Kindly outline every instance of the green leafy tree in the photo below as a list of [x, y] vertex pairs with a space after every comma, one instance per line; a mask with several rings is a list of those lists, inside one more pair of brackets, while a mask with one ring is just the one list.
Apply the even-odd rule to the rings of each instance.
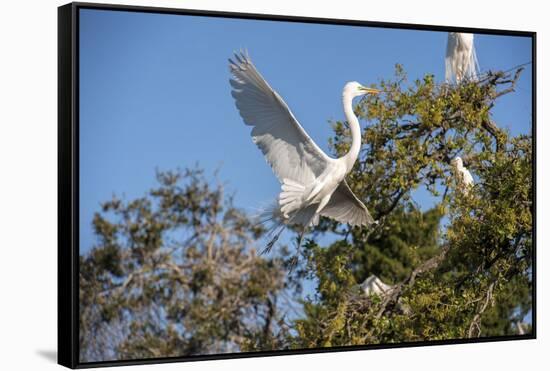
[[[487, 74], [481, 81], [464, 83], [457, 86], [437, 85], [430, 74], [409, 85], [402, 67], [396, 66], [396, 79], [379, 83], [384, 94], [366, 97], [355, 108], [356, 114], [369, 123], [362, 133], [364, 146], [360, 157], [348, 179], [350, 186], [374, 213], [380, 224], [373, 229], [351, 228], [324, 221], [318, 231], [332, 230], [344, 237], [325, 249], [311, 240], [304, 253], [307, 263], [299, 274], [317, 279], [316, 296], [304, 303], [305, 317], [294, 321], [298, 335], [291, 340], [293, 348], [334, 346], [479, 337], [518, 333], [516, 321], [521, 321], [531, 308], [532, 266], [532, 148], [530, 135], [512, 136], [492, 121], [491, 112], [499, 97], [512, 92], [521, 73], [521, 68], [512, 76], [501, 72]], [[388, 292], [368, 297], [358, 293], [357, 284], [373, 273], [393, 287]], [[465, 189], [454, 172], [450, 161], [457, 155], [461, 156], [477, 180], [473, 189]], [[334, 122], [335, 135], [331, 142], [337, 156], [346, 153], [350, 146], [348, 128], [344, 122]], [[421, 186], [431, 194], [436, 208], [425, 213], [420, 212], [413, 197]], [[444, 215], [446, 226], [441, 234], [437, 226]]]

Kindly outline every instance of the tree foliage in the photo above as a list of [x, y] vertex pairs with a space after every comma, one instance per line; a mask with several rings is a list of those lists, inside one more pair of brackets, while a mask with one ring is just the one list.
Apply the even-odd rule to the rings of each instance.
[[233, 206], [231, 200], [224, 200], [222, 186], [211, 187], [200, 171], [158, 173], [159, 186], [143, 197], [128, 202], [115, 198], [103, 204], [101, 212], [96, 213], [93, 222], [98, 244], [86, 255], [80, 257], [80, 334], [81, 360], [86, 361], [113, 359], [126, 359], [218, 353], [237, 351], [247, 344], [269, 349], [278, 347], [278, 340], [273, 334], [280, 331], [277, 300], [284, 283], [284, 274], [280, 260], [257, 256], [250, 244], [263, 233], [262, 227], [252, 223], [247, 216]]
[[[491, 111], [500, 96], [512, 93], [521, 74], [489, 73], [479, 81], [457, 85], [437, 84], [431, 74], [410, 83], [401, 66], [397, 66], [395, 78], [378, 83], [383, 94], [366, 97], [355, 106], [356, 114], [367, 123], [362, 134], [364, 144], [359, 158], [347, 181], [354, 192], [372, 211], [379, 223], [373, 228], [353, 228], [324, 219], [302, 248], [300, 264], [292, 273], [286, 268], [286, 249], [264, 257], [255, 254], [265, 230], [251, 217], [234, 207], [231, 198], [224, 198], [222, 185], [211, 185], [199, 170], [158, 173], [158, 185], [143, 197], [128, 201], [115, 198], [104, 203], [92, 222], [98, 240], [90, 252], [80, 256], [80, 344], [82, 361], [194, 355], [228, 352], [406, 342], [517, 334], [519, 324], [531, 309], [532, 289], [533, 225], [532, 134], [513, 136], [493, 121]], [[343, 155], [351, 145], [346, 122], [335, 122], [331, 145], [336, 155]], [[459, 154], [476, 179], [473, 189], [463, 189], [449, 161]], [[387, 294], [364, 296], [357, 285], [372, 274], [393, 287]], [[326, 232], [337, 238], [327, 246], [321, 246], [317, 237]], [[301, 288], [308, 278], [315, 285], [303, 298]]]
[[[512, 136], [491, 120], [491, 110], [499, 96], [512, 92], [521, 70], [512, 77], [503, 73], [488, 74], [482, 81], [465, 83], [457, 86], [437, 85], [430, 74], [408, 86], [402, 68], [397, 66], [395, 80], [380, 82], [385, 96], [369, 96], [356, 107], [356, 114], [369, 123], [363, 133], [364, 146], [359, 160], [348, 180], [354, 191], [374, 211], [381, 224], [373, 230], [347, 229], [333, 224], [329, 227], [347, 237], [325, 249], [312, 242], [307, 255], [319, 280], [317, 299], [306, 302], [306, 317], [296, 321], [298, 334], [294, 341], [298, 347], [349, 345], [464, 338], [517, 333], [514, 321], [521, 321], [531, 308], [532, 266], [532, 156], [530, 135]], [[373, 273], [396, 287], [389, 294], [373, 298], [358, 297], [352, 288]], [[476, 184], [472, 190], [465, 190], [457, 180], [449, 161], [457, 155], [462, 156], [471, 172], [475, 174]], [[336, 121], [332, 145], [339, 156], [349, 149], [349, 137], [345, 123]], [[430, 193], [434, 201], [434, 209], [422, 214], [414, 199], [421, 187]], [[444, 215], [446, 225], [440, 236], [435, 226]]]

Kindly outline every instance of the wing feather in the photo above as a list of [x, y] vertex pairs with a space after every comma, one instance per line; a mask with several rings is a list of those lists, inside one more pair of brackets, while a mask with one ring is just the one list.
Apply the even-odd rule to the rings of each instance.
[[343, 180], [334, 192], [326, 206], [321, 211], [321, 215], [331, 218], [342, 223], [348, 223], [353, 226], [371, 225], [375, 222], [367, 208], [355, 195], [351, 190], [345, 180]]
[[251, 133], [252, 139], [262, 152], [279, 180], [290, 179], [304, 185], [311, 184], [326, 168], [333, 159], [329, 157], [321, 150], [300, 125], [284, 101], [277, 92], [273, 90], [257, 70], [246, 53], [235, 53], [235, 60], [229, 60], [230, 71], [234, 77], [229, 81], [233, 89], [231, 93], [241, 116], [246, 124], [253, 127]]

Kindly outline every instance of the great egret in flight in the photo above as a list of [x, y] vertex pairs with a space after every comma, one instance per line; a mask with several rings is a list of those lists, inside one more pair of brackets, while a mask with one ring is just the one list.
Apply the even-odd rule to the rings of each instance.
[[353, 193], [345, 180], [345, 176], [350, 172], [359, 154], [361, 145], [361, 129], [358, 120], [353, 111], [352, 98], [368, 94], [377, 94], [379, 90], [365, 87], [356, 82], [348, 82], [343, 89], [342, 98], [344, 113], [351, 131], [352, 141], [349, 152], [341, 158], [334, 159], [325, 154], [309, 136], [299, 123], [279, 94], [262, 77], [246, 53], [235, 53], [235, 60], [229, 59], [229, 67], [233, 77], [230, 82], [236, 105], [245, 124], [252, 127], [251, 135], [254, 143], [259, 147], [281, 184], [281, 191], [278, 198], [278, 203], [271, 212], [272, 219], [275, 223], [274, 231], [279, 228], [266, 250], [270, 249], [287, 225], [301, 226], [301, 233], [298, 242], [298, 248], [306, 228], [317, 224], [321, 215], [354, 226], [366, 226], [375, 223], [367, 208]]
[[451, 162], [451, 164], [454, 168], [456, 172], [460, 186], [461, 186], [463, 191], [466, 192], [473, 186], [474, 180], [470, 172], [463, 165], [463, 160], [457, 156]]
[[449, 83], [453, 82], [460, 83], [463, 79], [474, 80], [477, 78], [479, 68], [476, 54], [474, 46], [474, 35], [470, 33], [465, 33], [449, 32], [448, 37], [445, 62], [446, 69], [445, 74], [446, 81]]

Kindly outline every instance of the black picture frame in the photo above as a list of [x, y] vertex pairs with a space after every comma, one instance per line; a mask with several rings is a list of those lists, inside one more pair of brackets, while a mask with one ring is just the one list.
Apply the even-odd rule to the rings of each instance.
[[385, 28], [455, 32], [462, 32], [529, 37], [532, 41], [532, 107], [533, 185], [536, 186], [536, 32], [477, 28], [470, 28], [355, 20], [321, 18], [181, 9], [74, 2], [58, 8], [58, 363], [69, 368], [81, 368], [208, 360], [346, 351], [487, 342], [536, 339], [537, 325], [536, 282], [536, 188], [533, 193], [533, 243], [534, 247], [532, 267], [533, 276], [532, 299], [532, 334], [477, 338], [473, 339], [459, 339], [419, 342], [289, 350], [248, 352], [239, 353], [162, 358], [107, 361], [84, 363], [79, 362], [79, 325], [78, 321], [79, 307], [79, 170], [79, 13], [80, 9], [97, 9], [115, 11], [197, 16], [206, 16], [216, 18], [236, 18], [246, 20], [268, 20], [305, 23], [363, 26]]

